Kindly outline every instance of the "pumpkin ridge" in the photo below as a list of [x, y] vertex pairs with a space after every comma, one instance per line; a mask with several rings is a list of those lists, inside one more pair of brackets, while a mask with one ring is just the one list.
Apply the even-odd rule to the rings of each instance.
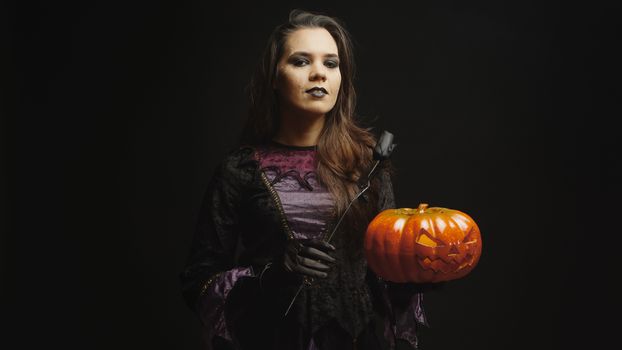
[[[382, 239], [383, 243], [383, 249], [382, 249], [384, 257], [385, 266], [389, 267], [392, 263], [392, 259], [390, 257], [389, 253], [389, 249], [387, 249], [388, 244], [387, 243], [390, 239], [390, 233], [388, 234], [383, 235]], [[394, 269], [388, 269], [388, 268], [384, 270], [390, 278], [388, 279], [393, 280], [397, 280], [394, 272]], [[392, 233], [392, 229], [388, 231]]]
[[404, 243], [409, 237], [409, 235], [405, 233], [407, 226], [408, 225], [404, 224], [401, 231], [399, 232], [400, 234], [399, 244], [397, 254], [398, 252], [398, 269], [401, 276], [404, 282], [407, 282], [409, 279], [409, 274], [407, 270], [409, 265], [410, 261], [404, 261], [409, 257], [405, 254], [402, 254], [402, 248], [408, 243]]

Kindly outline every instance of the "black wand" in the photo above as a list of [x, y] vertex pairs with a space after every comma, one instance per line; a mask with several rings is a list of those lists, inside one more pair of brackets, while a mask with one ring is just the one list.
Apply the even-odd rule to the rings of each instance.
[[[374, 162], [367, 173], [367, 175], [360, 178], [358, 182], [359, 192], [351, 201], [345, 210], [342, 214], [326, 240], [329, 244], [334, 234], [353, 203], [370, 187], [371, 178], [376, 174], [376, 169], [380, 162], [388, 159], [396, 146], [393, 142], [393, 134], [385, 130], [381, 135], [374, 148], [373, 155]], [[305, 276], [302, 282], [285, 312], [284, 317], [288, 314], [297, 297], [305, 285], [311, 285], [313, 280], [312, 277]]]

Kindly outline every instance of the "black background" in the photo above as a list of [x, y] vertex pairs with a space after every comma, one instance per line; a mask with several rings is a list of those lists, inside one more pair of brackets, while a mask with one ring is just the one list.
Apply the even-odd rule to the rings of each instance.
[[295, 7], [321, 11], [343, 19], [356, 41], [358, 111], [363, 121], [394, 133], [398, 146], [393, 157], [398, 170], [394, 182], [398, 207], [416, 207], [420, 202], [461, 210], [474, 217], [481, 230], [485, 249], [479, 264], [470, 275], [426, 296], [425, 306], [432, 328], [421, 330], [422, 349], [524, 349], [600, 348], [617, 339], [620, 299], [614, 283], [620, 274], [619, 204], [620, 186], [620, 108], [619, 1], [576, 3], [545, 1], [314, 2], [262, 3], [190, 1], [88, 2], [24, 2], [4, 5], [2, 18], [8, 61], [2, 123], [5, 213], [2, 240], [2, 296], [7, 338], [25, 349], [48, 345], [95, 349], [199, 349], [201, 345], [199, 322], [183, 304], [177, 278], [186, 258], [202, 194], [217, 162], [235, 145], [247, 105], [243, 91], [270, 31]]

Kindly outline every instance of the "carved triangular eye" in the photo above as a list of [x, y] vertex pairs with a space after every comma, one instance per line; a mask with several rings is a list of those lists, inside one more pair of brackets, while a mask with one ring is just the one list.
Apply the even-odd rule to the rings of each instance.
[[419, 235], [417, 239], [417, 243], [428, 247], [440, 247], [444, 246], [444, 242], [431, 235], [428, 231], [422, 228]]
[[471, 227], [471, 228], [465, 237], [463, 238], [462, 243], [466, 244], [475, 243], [477, 240], [474, 229], [474, 227]]

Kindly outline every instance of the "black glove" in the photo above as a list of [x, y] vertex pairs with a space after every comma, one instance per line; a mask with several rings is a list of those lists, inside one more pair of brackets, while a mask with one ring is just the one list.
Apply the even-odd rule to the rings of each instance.
[[261, 288], [265, 288], [266, 286], [277, 287], [281, 285], [300, 285], [305, 278], [326, 278], [328, 272], [337, 260], [327, 253], [335, 251], [335, 247], [325, 241], [317, 239], [292, 239], [288, 241], [283, 256], [272, 263], [267, 264], [260, 274], [260, 284]]

